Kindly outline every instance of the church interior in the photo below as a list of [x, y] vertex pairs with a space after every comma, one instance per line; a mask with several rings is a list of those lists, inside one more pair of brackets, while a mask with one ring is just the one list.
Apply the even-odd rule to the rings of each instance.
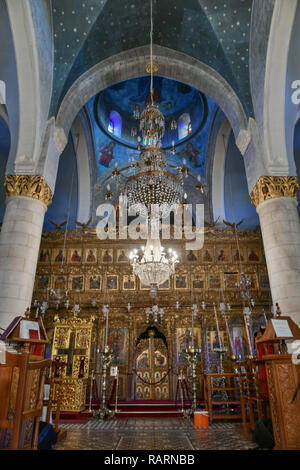
[[297, 52], [300, 45], [300, 4], [298, 0], [43, 0], [0, 0], [0, 449], [201, 451], [205, 450], [300, 450], [300, 238], [298, 177], [300, 170], [300, 65]]

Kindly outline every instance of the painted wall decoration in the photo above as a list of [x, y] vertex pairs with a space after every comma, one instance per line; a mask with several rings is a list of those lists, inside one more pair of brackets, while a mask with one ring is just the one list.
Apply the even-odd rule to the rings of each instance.
[[39, 262], [42, 263], [50, 263], [51, 259], [51, 249], [44, 249], [40, 250], [39, 258]]
[[234, 355], [239, 358], [239, 359], [244, 360], [246, 359], [247, 351], [246, 340], [244, 330], [244, 328], [240, 326], [234, 326], [232, 329], [232, 336], [234, 351]]
[[128, 249], [119, 249], [121, 250], [117, 250], [117, 262], [119, 263], [124, 262], [129, 263], [129, 256], [130, 250]]
[[113, 351], [114, 353], [117, 357], [117, 362], [120, 364], [125, 364], [127, 360], [127, 329], [125, 328], [109, 328], [108, 331], [108, 343], [110, 347]]
[[126, 276], [123, 276], [123, 289], [126, 290], [135, 290], [136, 288], [136, 279], [134, 275], [130, 275]]
[[188, 289], [188, 276], [186, 275], [176, 275], [175, 278], [175, 289]]
[[[154, 363], [156, 367], [166, 367], [167, 365], [167, 357], [158, 350], [155, 350], [154, 355]], [[159, 372], [155, 373], [159, 375], [159, 378], [155, 380], [159, 380], [160, 376]]]
[[37, 289], [40, 290], [46, 290], [49, 286], [50, 288], [50, 276], [44, 275], [39, 275], [37, 279]]
[[79, 291], [83, 290], [84, 284], [84, 277], [82, 276], [75, 276], [77, 277], [73, 277], [71, 281], [71, 289], [74, 290]]
[[56, 276], [54, 279], [54, 288], [55, 290], [60, 289], [66, 289], [67, 287], [67, 278], [64, 276]]
[[[186, 362], [186, 360], [184, 356], [183, 351], [188, 348], [192, 345], [192, 328], [177, 328], [176, 333], [177, 356], [177, 360], [178, 364], [182, 364]], [[197, 348], [201, 348], [201, 331], [199, 327], [194, 327], [194, 346]]]
[[204, 289], [204, 284], [205, 280], [204, 275], [192, 275], [191, 282], [191, 287], [194, 289]]
[[90, 290], [100, 290], [101, 288], [101, 276], [99, 275], [95, 276], [88, 276], [87, 289]]
[[53, 253], [53, 262], [56, 263], [61, 263], [65, 261], [65, 257], [64, 254], [63, 249], [55, 249]]
[[85, 255], [84, 259], [86, 263], [97, 263], [97, 249], [95, 248], [87, 248], [89, 249], [85, 249]]
[[108, 275], [106, 278], [106, 289], [109, 290], [118, 290], [118, 276], [116, 275]]
[[104, 263], [112, 263], [113, 261], [113, 249], [102, 249], [101, 252], [101, 261]]
[[72, 263], [81, 263], [82, 259], [82, 249], [80, 248], [69, 249], [69, 262]]
[[136, 363], [136, 368], [139, 369], [147, 369], [149, 366], [149, 352], [148, 350], [144, 350], [138, 357]]
[[[210, 352], [214, 352], [215, 347], [216, 348], [220, 348], [220, 346], [217, 332], [216, 330], [212, 330], [208, 332], [208, 347]], [[220, 333], [220, 335], [222, 346], [226, 346], [225, 341], [225, 332], [221, 330]]]

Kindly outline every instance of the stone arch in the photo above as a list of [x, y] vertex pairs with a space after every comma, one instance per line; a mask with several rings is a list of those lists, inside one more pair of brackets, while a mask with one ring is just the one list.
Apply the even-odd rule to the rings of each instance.
[[[247, 124], [247, 117], [238, 96], [224, 78], [213, 69], [200, 61], [185, 54], [162, 46], [154, 45], [153, 50], [154, 62], [158, 65], [159, 75], [180, 81], [200, 90], [205, 94], [211, 97], [221, 108], [231, 124], [238, 146], [245, 146], [245, 133], [248, 137]], [[91, 98], [102, 90], [118, 82], [137, 77], [145, 74], [145, 66], [149, 61], [149, 46], [142, 46], [115, 55], [97, 64], [79, 77], [66, 94], [60, 106], [56, 119], [56, 131], [55, 136], [58, 149], [63, 147], [67, 141], [67, 135], [76, 116], [80, 110]]]
[[222, 111], [218, 110], [214, 120], [214, 127], [209, 144], [208, 154], [207, 177], [206, 177], [209, 182], [212, 189], [210, 197], [211, 197], [210, 204], [211, 212], [214, 221], [218, 219], [220, 224], [225, 217], [224, 197], [225, 163], [228, 142], [232, 128], [228, 120]]

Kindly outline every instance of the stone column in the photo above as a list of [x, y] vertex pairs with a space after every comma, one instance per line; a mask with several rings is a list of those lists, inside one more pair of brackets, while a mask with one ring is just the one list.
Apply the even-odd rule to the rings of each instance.
[[269, 176], [260, 178], [250, 195], [259, 215], [260, 222], [273, 303], [274, 305], [278, 303], [280, 307], [282, 314], [290, 316], [300, 326], [300, 226], [296, 196], [298, 186], [296, 177], [287, 177]]
[[45, 212], [52, 199], [51, 191], [43, 177], [30, 175], [7, 175], [5, 181], [5, 186], [7, 195], [6, 208], [0, 238], [0, 328], [6, 328], [16, 315], [24, 315], [26, 308], [30, 307], [31, 303], [41, 236]]

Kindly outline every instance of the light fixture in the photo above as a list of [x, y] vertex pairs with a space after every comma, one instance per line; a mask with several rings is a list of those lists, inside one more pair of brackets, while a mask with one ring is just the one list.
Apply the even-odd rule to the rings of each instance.
[[[140, 107], [135, 103], [133, 110], [133, 118], [140, 119], [139, 128], [141, 135], [138, 136], [138, 150], [141, 151], [139, 159], [135, 164], [135, 174], [129, 177], [125, 186], [125, 195], [127, 198], [129, 206], [136, 208], [140, 215], [147, 217], [153, 203], [159, 205], [161, 210], [160, 217], [168, 216], [169, 212], [169, 207], [175, 204], [179, 204], [181, 200], [183, 192], [183, 180], [182, 173], [176, 174], [167, 171], [166, 152], [161, 149], [162, 141], [165, 131], [165, 119], [160, 110], [158, 105], [154, 104], [153, 89], [153, 34], [152, 3], [151, 1], [151, 9], [150, 56], [150, 72], [151, 76], [150, 87], [150, 100], [140, 115]], [[141, 213], [141, 205], [147, 208]]]
[[161, 323], [163, 322], [164, 316], [164, 310], [163, 308], [159, 308], [157, 304], [155, 304], [150, 308], [151, 307], [147, 307], [145, 311], [146, 313], [146, 323], [154, 324]]
[[140, 115], [140, 106], [138, 104], [134, 104], [133, 107], [133, 116], [135, 119], [139, 119]]
[[111, 190], [111, 188], [109, 184], [107, 184], [107, 192], [105, 196], [105, 200], [109, 200], [112, 199], [112, 195], [113, 196], [110, 190]]
[[150, 287], [150, 297], [156, 297], [158, 287], [167, 280], [175, 273], [175, 266], [178, 261], [178, 257], [176, 252], [170, 248], [167, 253], [165, 252], [163, 247], [162, 247], [159, 239], [155, 240], [148, 239], [144, 249], [134, 249], [129, 255], [133, 269], [133, 274], [138, 276], [143, 285]]
[[170, 127], [172, 131], [176, 130], [177, 128], [177, 121], [174, 119], [172, 119]]

